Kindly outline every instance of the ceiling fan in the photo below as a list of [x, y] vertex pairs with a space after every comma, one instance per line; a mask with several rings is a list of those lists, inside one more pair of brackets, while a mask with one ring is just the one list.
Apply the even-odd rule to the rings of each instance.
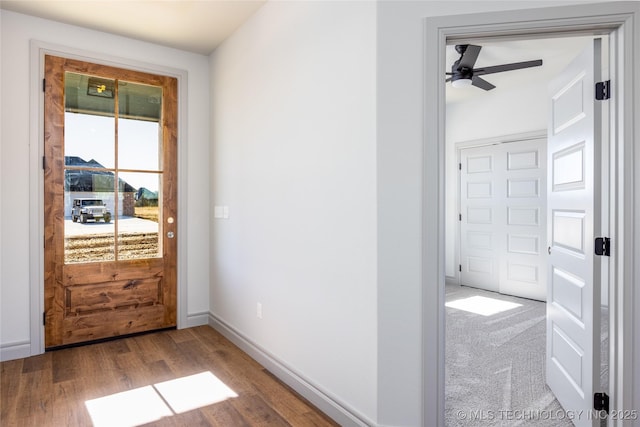
[[452, 76], [446, 79], [447, 82], [451, 81], [453, 87], [463, 87], [471, 85], [478, 87], [487, 91], [495, 88], [496, 86], [478, 76], [484, 75], [527, 68], [534, 67], [542, 65], [542, 59], [536, 60], [485, 67], [473, 68], [482, 47], [469, 44], [455, 45], [456, 51], [461, 55], [459, 59], [455, 61], [452, 67], [452, 72], [446, 74]]

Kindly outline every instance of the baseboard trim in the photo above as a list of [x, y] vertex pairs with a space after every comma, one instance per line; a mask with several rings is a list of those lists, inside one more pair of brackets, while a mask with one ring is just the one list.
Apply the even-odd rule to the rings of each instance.
[[31, 356], [31, 345], [30, 341], [24, 340], [26, 341], [19, 341], [0, 345], [0, 361], [5, 361], [29, 357]]
[[347, 427], [364, 427], [377, 425], [365, 417], [322, 390], [304, 378], [275, 357], [254, 343], [242, 334], [210, 312], [208, 318], [210, 326], [215, 329], [253, 358], [264, 367], [327, 415], [342, 426]]
[[200, 313], [188, 314], [187, 316], [185, 328], [195, 327], [197, 326], [208, 325], [209, 321], [209, 312], [202, 312]]

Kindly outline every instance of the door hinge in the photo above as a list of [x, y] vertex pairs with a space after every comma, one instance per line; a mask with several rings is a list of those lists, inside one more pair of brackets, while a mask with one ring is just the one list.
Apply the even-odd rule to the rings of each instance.
[[459, 163], [459, 170], [462, 170], [462, 163]]
[[46, 92], [46, 79], [43, 79], [42, 82], [42, 91], [45, 92]]
[[459, 217], [459, 221], [462, 221], [462, 215], [460, 212]]
[[606, 100], [610, 99], [610, 80], [609, 80], [601, 82], [597, 82], [595, 88], [595, 94], [596, 100]]
[[609, 411], [609, 396], [605, 393], [595, 393], [594, 396], [594, 409], [597, 411], [605, 411], [608, 415]]
[[43, 326], [47, 325], [46, 324], [46, 312], [43, 312]]
[[595, 254], [599, 256], [610, 256], [610, 238], [606, 237], [597, 237], [595, 240]]
[[462, 266], [460, 263], [459, 268], [459, 272], [462, 272]]
[[46, 170], [46, 158], [44, 155], [42, 158], [42, 166], [43, 170]]

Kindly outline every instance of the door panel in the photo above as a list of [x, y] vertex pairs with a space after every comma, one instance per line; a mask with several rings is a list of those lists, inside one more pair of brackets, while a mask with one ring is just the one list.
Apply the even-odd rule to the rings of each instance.
[[50, 348], [133, 333], [176, 326], [176, 260], [177, 252], [176, 225], [177, 79], [46, 55], [45, 60], [45, 319], [45, 347]]
[[550, 84], [550, 97], [548, 213], [549, 220], [548, 235], [550, 250], [548, 270], [549, 300], [547, 306], [547, 382], [565, 410], [584, 411], [584, 416], [573, 420], [577, 426], [590, 426], [600, 424], [586, 415], [592, 409], [593, 395], [599, 385], [600, 365], [600, 262], [594, 255], [594, 238], [600, 226], [599, 183], [600, 133], [600, 107], [594, 100], [594, 87], [600, 72], [600, 40], [594, 40], [594, 46], [586, 49]]
[[474, 148], [462, 150], [461, 162], [463, 170], [461, 174], [461, 270], [461, 284], [480, 287], [489, 290], [498, 291], [498, 265], [496, 255], [499, 251], [500, 242], [496, 230], [496, 215], [500, 214], [495, 204], [496, 190], [496, 183], [493, 176], [497, 160], [495, 152]]
[[546, 227], [544, 214], [546, 181], [545, 174], [546, 152], [546, 139], [538, 139], [471, 148], [461, 150], [461, 284], [528, 298], [545, 300], [546, 253], [543, 249]]
[[506, 245], [501, 263], [500, 293], [541, 300], [546, 300], [546, 288], [544, 282], [546, 267], [545, 253], [542, 244], [545, 231], [545, 219], [543, 214], [547, 197], [543, 190], [546, 184], [545, 173], [546, 140], [540, 139], [506, 144], [502, 147], [506, 164], [502, 180], [506, 186], [505, 203], [507, 210], [507, 222], [504, 231], [506, 235]]

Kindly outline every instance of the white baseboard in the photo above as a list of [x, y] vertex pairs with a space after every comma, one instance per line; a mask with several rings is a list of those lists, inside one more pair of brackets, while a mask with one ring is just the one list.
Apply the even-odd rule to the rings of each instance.
[[445, 279], [445, 283], [448, 285], [459, 285], [459, 281], [457, 277], [455, 276], [446, 276]]
[[5, 361], [17, 359], [24, 358], [31, 356], [31, 343], [28, 341], [19, 341], [21, 342], [16, 342], [4, 344], [0, 345], [0, 361]]
[[202, 312], [200, 313], [188, 314], [187, 316], [186, 325], [180, 327], [182, 328], [187, 328], [205, 325], [209, 324], [209, 312]]
[[375, 424], [343, 403], [339, 402], [301, 376], [297, 374], [285, 364], [269, 353], [252, 342], [247, 338], [210, 312], [208, 325], [215, 329], [253, 358], [264, 367], [327, 415], [343, 427], [358, 427], [375, 426]]

